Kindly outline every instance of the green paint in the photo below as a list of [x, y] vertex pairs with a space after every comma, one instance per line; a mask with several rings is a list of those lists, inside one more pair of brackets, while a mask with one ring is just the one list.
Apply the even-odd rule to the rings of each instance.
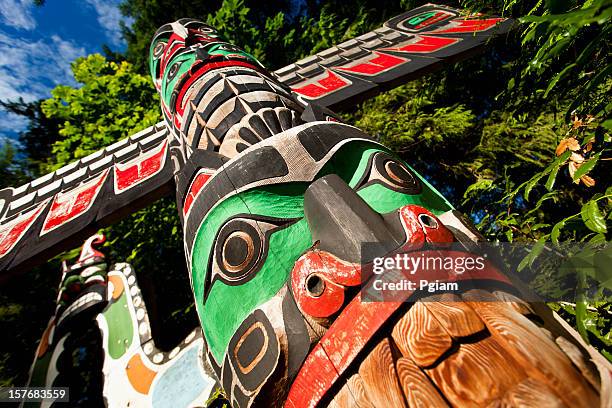
[[435, 10], [430, 12], [426, 12], [418, 15], [409, 20], [408, 23], [410, 25], [415, 26], [428, 19], [434, 16], [436, 14]]
[[255, 278], [241, 286], [229, 286], [219, 281], [215, 282], [208, 297], [207, 302], [203, 305], [204, 284], [208, 271], [209, 259], [217, 232], [229, 219], [239, 214], [253, 214], [278, 218], [303, 218], [303, 196], [308, 184], [304, 183], [292, 183], [285, 185], [277, 185], [251, 190], [229, 198], [216, 207], [205, 219], [199, 229], [195, 239], [192, 257], [192, 275], [195, 298], [202, 326], [212, 353], [220, 362], [229, 340], [241, 322], [257, 307], [272, 297], [285, 283], [294, 263], [302, 252], [311, 245], [312, 239], [304, 219], [286, 228], [277, 231], [270, 236], [269, 249], [265, 263]]
[[418, 195], [410, 195], [392, 191], [380, 184], [372, 184], [358, 191], [358, 194], [377, 212], [382, 214], [391, 212], [405, 205], [412, 204], [418, 205], [426, 208], [436, 215], [446, 212], [452, 208], [448, 202], [434, 190], [423, 188], [423, 192]]
[[132, 317], [128, 308], [127, 295], [125, 291], [129, 289], [124, 281], [125, 288], [121, 296], [106, 309], [103, 313], [108, 326], [108, 340], [107, 349], [109, 354], [113, 359], [117, 359], [124, 355], [127, 350], [130, 346], [132, 341], [134, 326], [133, 328]]
[[207, 51], [209, 55], [219, 55], [227, 57], [237, 56], [245, 58], [256, 65], [259, 65], [259, 63], [255, 57], [245, 51], [238, 49], [231, 50], [231, 51], [223, 49], [227, 44], [223, 44], [217, 43], [211, 45]]
[[[252, 311], [273, 297], [286, 282], [297, 258], [312, 245], [312, 237], [303, 213], [304, 192], [311, 183], [288, 183], [256, 188], [233, 196], [222, 202], [205, 217], [196, 234], [192, 255], [192, 277], [197, 309], [207, 342], [214, 357], [220, 363], [231, 338], [239, 326]], [[269, 239], [269, 248], [264, 264], [254, 278], [240, 286], [229, 286], [218, 280], [213, 284], [205, 304], [203, 300], [205, 283], [216, 234], [226, 222], [239, 214], [250, 214], [278, 218], [303, 218], [290, 226], [272, 233]], [[391, 212], [407, 204], [421, 205], [437, 215], [453, 208], [428, 182], [418, 175], [424, 189], [420, 195], [409, 195], [394, 191], [381, 184], [374, 184], [359, 190], [358, 194], [378, 213]], [[338, 150], [317, 175], [315, 179], [331, 173], [337, 174], [353, 188], [363, 177], [372, 155], [379, 152], [391, 152], [372, 142], [359, 141], [348, 143]]]
[[231, 338], [244, 319], [256, 308], [274, 296], [289, 279], [289, 275], [297, 258], [307, 249], [311, 246], [312, 239], [305, 218], [289, 227], [276, 232], [270, 236], [269, 249], [265, 263], [262, 268], [253, 279], [240, 286], [229, 286], [219, 281], [215, 283], [203, 308], [202, 321], [207, 340], [211, 350], [218, 362], [222, 361], [223, 354]]
[[[171, 60], [166, 69], [163, 75], [161, 89], [161, 96], [166, 106], [170, 109], [170, 103], [174, 89], [183, 75], [188, 72], [196, 60], [196, 56], [195, 51], [191, 53], [183, 54]], [[168, 75], [172, 67], [176, 63], [181, 63], [176, 74], [174, 76], [172, 80], [168, 81]]]

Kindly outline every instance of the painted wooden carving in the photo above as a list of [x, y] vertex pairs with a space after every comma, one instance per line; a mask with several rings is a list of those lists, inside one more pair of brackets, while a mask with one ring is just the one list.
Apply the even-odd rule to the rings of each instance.
[[[195, 329], [170, 352], [163, 352], [156, 347], [151, 334], [147, 310], [133, 268], [128, 263], [116, 263], [108, 267], [104, 255], [93, 247], [104, 242], [104, 235], [95, 235], [86, 241], [77, 263], [70, 267], [64, 262], [64, 269], [58, 297], [56, 313], [42, 337], [31, 372], [29, 386], [65, 386], [66, 382], [59, 377], [67, 371], [62, 363], [64, 350], [64, 344], [69, 336], [78, 334], [86, 321], [96, 322], [100, 332], [103, 360], [101, 367], [103, 380], [102, 397], [107, 407], [166, 407], [170, 406], [187, 407], [202, 407], [209, 398], [217, 382], [212, 372], [203, 362], [204, 345], [201, 329]], [[49, 401], [38, 405], [30, 403], [25, 406], [49, 406]]]
[[[360, 130], [342, 122], [328, 109], [345, 106], [471, 54], [493, 36], [508, 32], [511, 20], [465, 15], [448, 7], [426, 5], [389, 20], [383, 27], [271, 73], [246, 52], [224, 40], [212, 27], [188, 18], [160, 27], [150, 48], [150, 72], [160, 96], [164, 122], [150, 136], [127, 143], [132, 155], [125, 160], [106, 150], [89, 160], [18, 189], [3, 190], [0, 259], [5, 270], [19, 270], [32, 256], [20, 249], [29, 244], [37, 254], [51, 252], [64, 240], [116, 217], [132, 202], [143, 203], [167, 189], [173, 173], [192, 288], [202, 330], [205, 364], [211, 367], [233, 407], [292, 407], [487, 406], [607, 406], [612, 390], [610, 365], [584, 348], [546, 308], [528, 304], [508, 293], [509, 280], [489, 264], [485, 276], [498, 289], [486, 292], [476, 290], [408, 303], [411, 294], [385, 302], [363, 302], [359, 288], [364, 282], [361, 244], [378, 243], [378, 256], [400, 250], [441, 249], [453, 242], [468, 243], [480, 238], [444, 198], [412, 168]], [[105, 367], [107, 378], [148, 394], [157, 371], [144, 361], [159, 355], [142, 347], [121, 346], [121, 354]], [[108, 277], [119, 297], [110, 301], [108, 312], [130, 284], [124, 271]], [[125, 334], [137, 344], [135, 320]], [[73, 183], [64, 179], [80, 172], [84, 177]], [[103, 312], [97, 321], [109, 321]], [[125, 364], [138, 372], [131, 376]]]

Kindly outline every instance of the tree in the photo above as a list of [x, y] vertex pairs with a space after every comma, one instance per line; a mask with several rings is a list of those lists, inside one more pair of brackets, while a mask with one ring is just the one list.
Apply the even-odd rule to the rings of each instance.
[[[610, 240], [611, 205], [610, 168], [610, 65], [609, 61], [610, 3], [603, 0], [529, 2], [505, 2], [463, 1], [464, 7], [522, 18], [518, 29], [483, 54], [365, 102], [344, 117], [398, 151], [465, 213], [469, 214], [489, 240], [534, 242], [540, 240]], [[127, 41], [126, 62], [115, 56], [112, 62], [97, 54], [74, 62], [73, 69], [80, 88], [61, 86], [53, 90], [53, 97], [39, 106], [19, 107], [40, 120], [27, 140], [52, 146], [50, 159], [35, 156], [38, 146], [26, 155], [42, 163], [43, 170], [52, 170], [99, 149], [160, 120], [157, 98], [147, 73], [148, 48], [154, 32], [161, 25], [183, 17], [195, 17], [215, 26], [273, 70], [381, 25], [383, 21], [425, 1], [359, 0], [354, 2], [309, 0], [300, 2], [278, 0], [265, 3], [246, 0], [203, 1], [125, 0], [120, 9], [135, 22], [123, 31]], [[171, 299], [182, 284], [187, 301], [161, 313], [180, 338], [180, 327], [190, 327], [189, 297], [178, 220], [172, 199], [163, 200], [107, 230], [114, 259], [134, 261], [136, 270], [156, 281], [157, 298]], [[603, 300], [594, 304], [553, 305], [603, 352], [611, 352], [612, 338], [602, 329], [609, 325], [610, 288], [602, 287]], [[0, 157], [12, 178], [21, 165], [9, 146]], [[56, 135], [49, 131], [58, 125]]]
[[29, 121], [27, 130], [19, 134], [19, 143], [22, 147], [19, 149], [24, 156], [21, 165], [24, 171], [28, 173], [31, 178], [44, 174], [42, 167], [49, 159], [51, 155], [51, 147], [53, 143], [59, 139], [59, 132], [60, 120], [47, 117], [42, 111], [41, 105], [42, 100], [26, 102], [21, 98], [16, 101], [0, 101], [0, 105], [7, 111], [27, 118]]
[[16, 186], [24, 183], [27, 179], [27, 177], [23, 170], [23, 165], [22, 161], [16, 157], [16, 150], [12, 143], [8, 140], [3, 142], [0, 148], [0, 189], [7, 187]]

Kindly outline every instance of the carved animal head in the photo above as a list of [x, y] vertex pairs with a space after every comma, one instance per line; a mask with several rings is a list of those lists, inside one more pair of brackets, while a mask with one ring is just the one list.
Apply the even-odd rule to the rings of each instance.
[[[175, 129], [181, 129], [194, 151], [177, 177], [187, 256], [196, 306], [207, 345], [207, 357], [234, 406], [246, 407], [255, 402], [277, 406], [284, 402], [292, 382], [313, 346], [355, 295], [360, 282], [361, 242], [376, 243], [383, 255], [410, 243], [417, 248], [427, 241], [453, 241], [453, 235], [436, 217], [452, 209], [449, 203], [405, 163], [361, 131], [324, 115], [325, 121], [306, 123], [294, 116], [303, 109], [291, 104], [291, 99], [253, 57], [225, 41], [210, 27], [193, 20], [180, 20], [159, 29], [151, 46], [151, 72], [161, 97], [167, 123]], [[195, 144], [193, 116], [199, 117], [199, 133], [213, 132], [222, 143], [219, 152], [229, 157], [207, 151], [213, 144]], [[251, 98], [247, 95], [261, 84], [272, 84]], [[283, 127], [279, 119], [288, 112], [293, 115]], [[210, 125], [229, 119], [231, 126]]]
[[197, 193], [185, 218], [186, 245], [195, 299], [208, 348], [208, 358], [228, 392], [239, 406], [245, 406], [248, 401], [276, 396], [281, 401], [308, 352], [355, 294], [361, 281], [361, 242], [379, 243], [383, 253], [397, 249], [407, 243], [422, 244], [426, 241], [453, 241], [453, 236], [437, 217], [452, 208], [433, 188], [406, 164], [360, 131], [337, 122], [306, 124], [264, 140], [241, 153], [215, 172]]
[[150, 70], [155, 86], [160, 95], [162, 111], [167, 122], [179, 128], [188, 103], [196, 97], [189, 91], [200, 90], [197, 84], [211, 68], [211, 63], [216, 68], [241, 66], [257, 69], [264, 69], [255, 58], [241, 49], [229, 43], [213, 28], [201, 22], [191, 19], [183, 19], [163, 26], [155, 33], [149, 53]]

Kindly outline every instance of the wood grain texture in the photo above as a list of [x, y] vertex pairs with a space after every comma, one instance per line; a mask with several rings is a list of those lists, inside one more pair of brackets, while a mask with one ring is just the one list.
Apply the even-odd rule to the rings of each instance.
[[424, 301], [423, 304], [434, 316], [447, 333], [454, 338], [466, 337], [484, 330], [485, 326], [479, 317], [468, 305], [463, 302], [459, 296], [450, 293], [443, 295], [440, 301]]
[[600, 382], [596, 367], [592, 362], [587, 360], [585, 356], [578, 347], [565, 338], [563, 337], [557, 337], [555, 340], [556, 343], [578, 369], [591, 385], [598, 391], [600, 391]]
[[[553, 335], [561, 329], [545, 324], [541, 327], [529, 319], [536, 314], [531, 306], [514, 297], [477, 290], [465, 294], [464, 299], [446, 294], [433, 297], [416, 303], [397, 319], [391, 330], [392, 336], [380, 340], [359, 366], [353, 365], [343, 386], [337, 393], [331, 407], [448, 407], [599, 407], [612, 408], [605, 398], [605, 379], [599, 380], [603, 370], [589, 361], [585, 352], [564, 337]], [[437, 355], [434, 359], [427, 360], [428, 366], [419, 365], [413, 358], [414, 353], [424, 356]], [[600, 389], [602, 393], [601, 406], [598, 397]]]
[[425, 370], [450, 403], [454, 406], [469, 407], [482, 407], [495, 400], [499, 399], [516, 384], [526, 378], [526, 374], [512, 357], [492, 338], [488, 337], [474, 343], [460, 344], [458, 351], [441, 361], [436, 367]]
[[357, 407], [357, 405], [349, 390], [347, 386], [344, 386], [340, 391], [335, 397], [332, 403], [334, 404], [329, 407], [334, 406], [338, 408], [352, 408]]
[[349, 378], [347, 382], [347, 385], [359, 408], [374, 408], [374, 406], [368, 397], [365, 388], [364, 383], [362, 379], [359, 374], [355, 374]]
[[516, 311], [521, 314], [526, 315], [535, 314], [535, 312], [531, 306], [526, 302], [519, 298], [509, 293], [501, 291], [496, 291], [492, 293], [497, 299], [505, 303], [510, 306]]
[[408, 357], [402, 357], [397, 361], [396, 368], [402, 388], [410, 408], [440, 408], [449, 406], [430, 380], [412, 360]]
[[550, 338], [545, 335], [535, 324], [506, 304], [498, 301], [481, 301], [492, 295], [475, 290], [466, 293], [462, 296], [484, 321], [487, 327], [499, 344], [525, 369], [529, 376], [547, 385], [569, 406], [599, 406], [599, 398], [595, 391], [573, 365], [569, 359]]
[[566, 406], [560, 398], [545, 384], [533, 379], [529, 378], [516, 385], [505, 394], [501, 402], [501, 406], [506, 407], [521, 408], [525, 407], [552, 408], [562, 408]]
[[452, 347], [452, 339], [431, 312], [426, 308], [422, 302], [417, 302], [410, 308], [408, 312], [395, 326], [392, 333], [393, 339], [404, 356], [410, 355], [417, 365], [424, 367], [432, 365], [444, 353]]
[[386, 338], [380, 342], [364, 360], [359, 369], [359, 374], [363, 380], [364, 387], [369, 399], [375, 407], [407, 407], [398, 379], [391, 348], [390, 341]]

